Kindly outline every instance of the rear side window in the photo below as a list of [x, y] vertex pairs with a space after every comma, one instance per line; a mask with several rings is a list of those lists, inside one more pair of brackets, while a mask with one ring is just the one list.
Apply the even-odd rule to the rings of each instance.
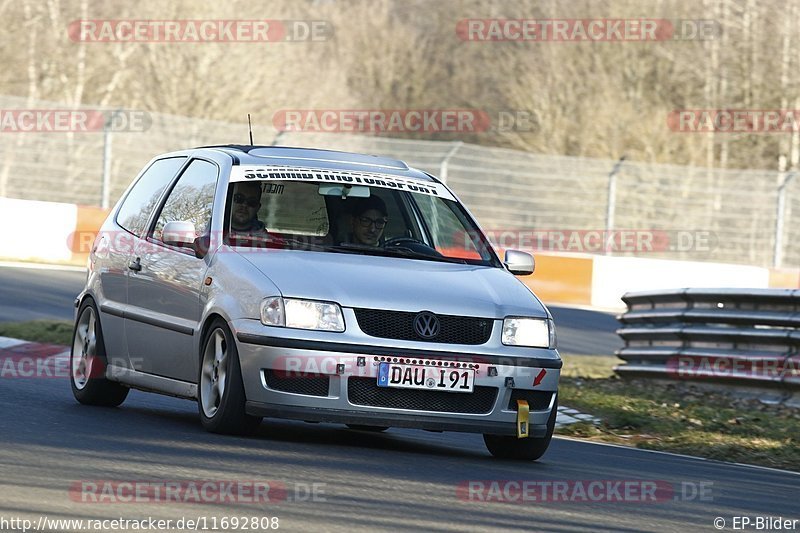
[[185, 157], [179, 157], [157, 160], [149, 167], [132, 188], [119, 209], [116, 220], [119, 225], [126, 230], [141, 238], [146, 231], [147, 221], [155, 208], [162, 194], [186, 159]]

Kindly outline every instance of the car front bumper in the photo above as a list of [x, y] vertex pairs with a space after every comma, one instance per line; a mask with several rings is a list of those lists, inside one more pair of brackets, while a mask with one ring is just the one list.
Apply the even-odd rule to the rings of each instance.
[[[535, 355], [547, 352], [548, 357], [521, 357], [490, 353], [484, 348], [478, 353], [458, 353], [441, 349], [453, 349], [452, 345], [426, 347], [422, 349], [387, 346], [385, 339], [375, 339], [370, 343], [346, 343], [304, 338], [278, 336], [275, 327], [266, 334], [258, 321], [242, 320], [234, 325], [249, 414], [268, 417], [304, 420], [311, 422], [327, 422], [506, 435], [516, 435], [517, 425], [516, 398], [529, 400], [530, 410], [529, 421], [531, 437], [543, 437], [547, 431], [547, 422], [555, 403], [561, 362], [554, 350], [534, 350]], [[384, 361], [431, 364], [475, 369], [474, 393], [376, 388], [379, 363]], [[315, 390], [304, 390], [308, 382]]]

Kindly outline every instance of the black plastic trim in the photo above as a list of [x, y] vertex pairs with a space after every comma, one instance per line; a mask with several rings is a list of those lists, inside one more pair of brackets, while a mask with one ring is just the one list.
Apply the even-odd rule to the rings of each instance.
[[100, 304], [100, 311], [107, 314], [121, 318], [125, 318], [125, 314], [123, 310], [117, 308], [116, 306], [112, 306], [108, 304]]
[[237, 338], [241, 343], [291, 349], [302, 349], [318, 351], [353, 353], [365, 355], [382, 355], [438, 358], [444, 360], [461, 360], [470, 359], [486, 364], [555, 369], [561, 369], [563, 365], [562, 359], [551, 359], [490, 355], [470, 353], [457, 353], [429, 350], [425, 350], [346, 343], [340, 343], [299, 339], [292, 339], [245, 333], [236, 333]]
[[[512, 422], [498, 422], [479, 419], [469, 420], [462, 418], [437, 417], [414, 414], [397, 413], [384, 411], [376, 413], [350, 410], [289, 406], [248, 401], [246, 405], [246, 414], [274, 418], [299, 420], [316, 422], [354, 424], [397, 427], [438, 431], [446, 431], [503, 435], [516, 435], [516, 424]], [[546, 437], [547, 425], [530, 425], [530, 437], [537, 438]], [[466, 415], [455, 415], [462, 417]]]
[[104, 304], [100, 306], [100, 310], [104, 313], [122, 318], [127, 319], [173, 331], [187, 335], [194, 336], [194, 330], [190, 327], [175, 324], [165, 320], [142, 315], [128, 310], [124, 311], [108, 304]]
[[193, 328], [186, 326], [178, 325], [165, 320], [142, 315], [127, 310], [124, 314], [124, 318], [169, 330], [191, 336], [193, 336], [194, 332]]

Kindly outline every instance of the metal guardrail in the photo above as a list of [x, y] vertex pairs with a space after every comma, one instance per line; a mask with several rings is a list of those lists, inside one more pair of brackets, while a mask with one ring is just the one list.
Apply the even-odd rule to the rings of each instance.
[[710, 381], [751, 386], [764, 386], [795, 389], [800, 388], [800, 289], [680, 289], [676, 290], [627, 293], [622, 299], [629, 307], [625, 313], [617, 317], [623, 327], [617, 330], [626, 346], [615, 353], [627, 363], [614, 368], [620, 376]]

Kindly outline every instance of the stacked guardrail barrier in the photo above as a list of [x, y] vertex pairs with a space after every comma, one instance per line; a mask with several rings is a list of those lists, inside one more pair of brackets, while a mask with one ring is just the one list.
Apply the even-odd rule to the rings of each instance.
[[623, 326], [617, 332], [625, 342], [625, 347], [615, 353], [627, 363], [614, 368], [620, 376], [674, 379], [708, 380], [738, 385], [767, 387], [797, 390], [800, 386], [800, 290], [756, 289], [681, 289], [677, 290], [627, 293], [623, 298], [629, 309], [618, 317]]

